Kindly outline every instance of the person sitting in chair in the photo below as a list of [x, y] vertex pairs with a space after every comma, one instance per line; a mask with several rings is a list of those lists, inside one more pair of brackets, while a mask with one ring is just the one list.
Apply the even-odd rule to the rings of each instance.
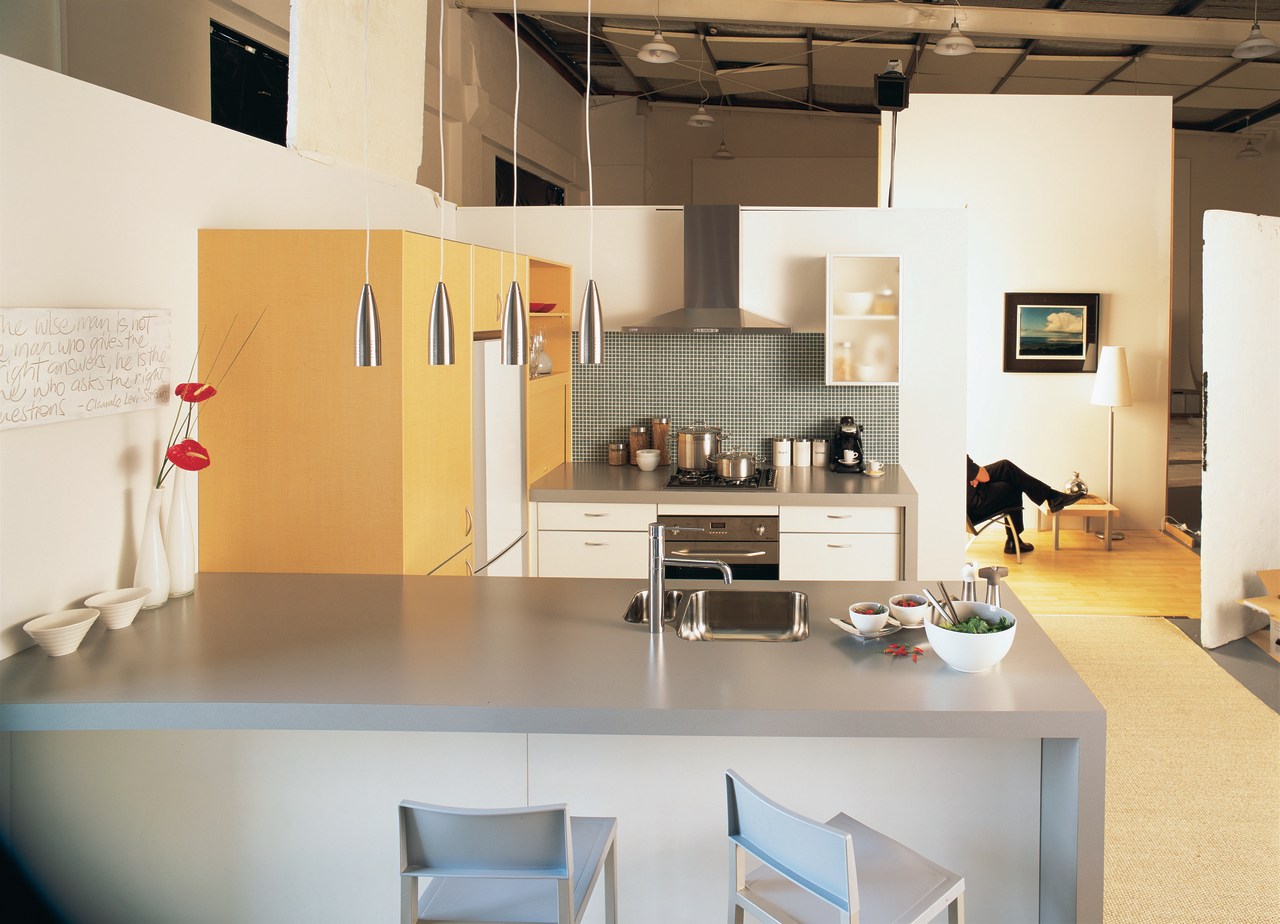
[[1057, 491], [1045, 483], [1029, 475], [1008, 460], [1000, 460], [984, 467], [976, 464], [971, 457], [967, 457], [968, 474], [967, 513], [971, 522], [978, 523], [1004, 510], [1017, 507], [1010, 515], [1016, 531], [1016, 535], [1006, 528], [1005, 554], [1034, 551], [1033, 545], [1020, 539], [1023, 528], [1022, 497], [1024, 493], [1035, 505], [1046, 505], [1049, 512], [1056, 513], [1079, 500], [1080, 496]]

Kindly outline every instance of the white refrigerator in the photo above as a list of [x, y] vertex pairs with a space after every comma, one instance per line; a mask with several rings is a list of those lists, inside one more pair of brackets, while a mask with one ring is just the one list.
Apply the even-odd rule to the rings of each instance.
[[474, 546], [475, 573], [479, 576], [522, 576], [527, 574], [528, 511], [526, 485], [524, 394], [528, 367], [501, 365], [499, 340], [476, 340], [473, 344], [473, 371], [474, 497], [476, 508]]

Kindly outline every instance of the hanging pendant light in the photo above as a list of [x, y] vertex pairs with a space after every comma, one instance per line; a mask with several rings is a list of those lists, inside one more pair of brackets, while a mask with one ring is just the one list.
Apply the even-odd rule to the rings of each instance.
[[698, 68], [698, 80], [699, 88], [702, 94], [702, 101], [695, 113], [690, 116], [686, 123], [689, 127], [702, 128], [709, 127], [715, 123], [715, 119], [706, 111], [706, 104], [709, 98], [709, 93], [703, 84], [702, 69], [703, 57], [700, 52]]
[[588, 279], [580, 309], [578, 356], [579, 363], [585, 365], [598, 365], [603, 363], [603, 327], [602, 312], [596, 283], [594, 279], [594, 193], [591, 133], [592, 27], [592, 0], [587, 0], [587, 31], [586, 85], [584, 97], [584, 126], [587, 160], [589, 204], [589, 246]]
[[712, 159], [731, 160], [735, 159], [735, 155], [727, 147], [723, 139], [722, 140], [719, 147], [712, 155]]
[[[676, 48], [667, 42], [663, 37], [659, 15], [660, 4], [655, 3], [655, 20], [657, 27], [651, 41], [642, 46], [638, 53], [639, 59], [647, 63], [656, 64], [666, 64], [673, 63], [679, 60], [679, 54]], [[590, 31], [588, 27], [588, 41], [590, 38]]]
[[961, 56], [971, 54], [975, 49], [974, 42], [960, 31], [957, 20], [953, 18], [952, 26], [948, 33], [934, 45], [934, 53], [945, 56]]
[[1245, 145], [1237, 154], [1235, 159], [1255, 159], [1262, 157], [1262, 152], [1254, 144], [1252, 138], [1248, 138]]
[[529, 336], [528, 321], [517, 277], [518, 271], [517, 225], [518, 205], [518, 131], [520, 92], [520, 64], [518, 0], [513, 0], [512, 9], [513, 32], [515, 53], [515, 98], [513, 110], [512, 214], [512, 245], [513, 266], [512, 280], [504, 306], [501, 327], [501, 364], [524, 366], [529, 363]]
[[453, 318], [447, 289], [443, 279], [444, 263], [445, 153], [443, 111], [443, 93], [445, 1], [440, 0], [438, 70], [439, 81], [438, 100], [440, 161], [441, 169], [439, 204], [440, 215], [439, 254], [440, 266], [440, 278], [436, 285], [430, 308], [428, 327], [428, 365], [451, 365], [455, 363]]
[[1267, 57], [1280, 52], [1280, 46], [1275, 42], [1261, 33], [1257, 9], [1257, 0], [1255, 0], [1254, 20], [1249, 35], [1233, 49], [1232, 56], [1238, 59], [1249, 60]]
[[368, 36], [369, 0], [365, 4], [363, 60], [364, 102], [364, 164], [366, 224], [365, 279], [358, 305], [355, 334], [355, 366], [360, 367], [374, 367], [382, 365], [380, 326], [376, 303], [369, 279], [369, 260], [371, 229], [369, 194], [368, 154], [369, 150], [368, 111], [369, 82], [368, 75]]

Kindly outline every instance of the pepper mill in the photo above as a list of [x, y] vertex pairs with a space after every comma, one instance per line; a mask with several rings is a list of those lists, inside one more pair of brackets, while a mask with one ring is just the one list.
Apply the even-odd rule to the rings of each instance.
[[978, 575], [986, 579], [987, 583], [986, 598], [986, 603], [997, 607], [1001, 606], [1000, 593], [1000, 579], [1008, 574], [1008, 568], [1004, 566], [991, 566], [979, 570]]
[[961, 572], [962, 584], [961, 601], [977, 602], [976, 581], [978, 574], [978, 570], [976, 566], [973, 562], [965, 562]]

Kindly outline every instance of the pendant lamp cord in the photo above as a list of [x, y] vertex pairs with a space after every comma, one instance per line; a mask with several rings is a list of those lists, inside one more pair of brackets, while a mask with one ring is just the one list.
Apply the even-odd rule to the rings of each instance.
[[364, 92], [363, 105], [364, 139], [364, 166], [366, 221], [365, 284], [369, 285], [369, 271], [371, 226], [369, 174], [369, 143], [368, 114], [369, 86], [368, 63], [369, 7], [369, 0], [365, 0], [364, 35], [362, 58]]
[[439, 203], [440, 221], [439, 248], [440, 278], [443, 282], [444, 265], [445, 211], [445, 150], [443, 96], [444, 44], [445, 0], [440, 0], [438, 47], [438, 105], [439, 127], [440, 177]]
[[585, 123], [589, 202], [589, 269], [588, 280], [594, 280], [593, 260], [594, 254], [594, 197], [591, 134], [591, 107], [590, 103], [592, 71], [591, 47], [592, 41], [592, 7], [591, 0], [587, 1], [587, 35], [585, 113]]
[[518, 128], [521, 85], [518, 10], [518, 0], [513, 0], [513, 20], [512, 24], [515, 53], [515, 100], [513, 110], [513, 152], [512, 175], [512, 226], [513, 282], [516, 281], [517, 256], [518, 250], [517, 242], [518, 234], [517, 220], [518, 198]]
[[894, 177], [896, 166], [896, 140], [898, 111], [894, 110], [891, 115], [891, 146], [889, 170], [889, 179], [887, 201], [887, 207], [892, 208], [894, 196]]

